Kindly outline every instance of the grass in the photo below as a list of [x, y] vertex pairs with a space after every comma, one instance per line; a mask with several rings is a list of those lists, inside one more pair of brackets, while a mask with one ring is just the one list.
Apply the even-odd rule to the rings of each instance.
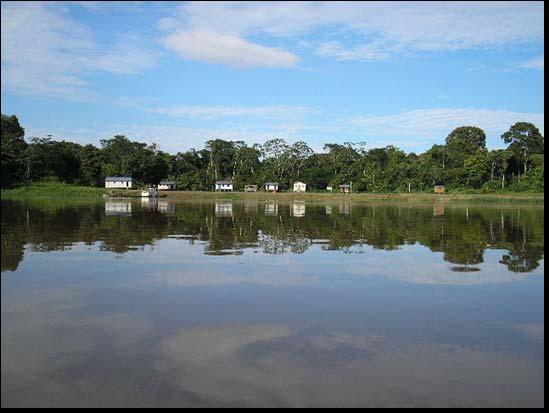
[[101, 198], [105, 192], [105, 188], [86, 187], [62, 183], [56, 182], [44, 182], [40, 183], [32, 183], [32, 184], [12, 189], [1, 189], [1, 199], [14, 199], [37, 198], [88, 198], [92, 199]]
[[167, 198], [173, 200], [243, 200], [266, 201], [274, 200], [283, 202], [299, 200], [313, 202], [376, 202], [380, 201], [416, 203], [455, 202], [504, 203], [544, 203], [544, 194], [520, 193], [480, 194], [450, 194], [438, 195], [430, 193], [421, 193], [401, 194], [395, 193], [385, 194], [363, 193], [344, 194], [338, 193], [294, 193], [288, 192], [274, 193], [258, 192], [254, 193], [236, 192], [225, 193], [217, 192], [183, 191], [167, 192]]
[[[488, 203], [529, 203], [544, 204], [544, 193], [507, 193], [485, 194], [449, 193], [442, 195], [438, 195], [431, 193], [388, 193], [384, 194], [366, 193], [358, 193], [348, 194], [320, 192], [295, 193], [289, 192], [274, 193], [260, 192], [251, 193], [239, 192], [169, 191], [161, 191], [161, 196], [174, 201], [197, 200], [239, 200], [288, 202], [298, 200], [312, 202], [401, 202], [422, 204], [426, 203], [443, 202]], [[55, 182], [43, 182], [12, 189], [2, 189], [1, 194], [2, 199], [55, 198], [62, 198], [97, 199], [108, 193], [115, 196], [140, 197], [140, 190], [108, 190], [104, 188], [86, 187]]]

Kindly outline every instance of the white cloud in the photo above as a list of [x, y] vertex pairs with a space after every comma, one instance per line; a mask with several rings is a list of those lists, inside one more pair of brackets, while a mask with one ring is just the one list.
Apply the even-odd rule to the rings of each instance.
[[500, 135], [513, 124], [519, 121], [533, 122], [543, 133], [544, 125], [544, 114], [534, 113], [525, 113], [502, 110], [497, 110], [466, 108], [439, 108], [435, 109], [422, 109], [403, 112], [395, 114], [378, 116], [366, 115], [349, 119], [349, 123], [362, 127], [366, 136], [394, 137], [414, 137], [437, 138], [445, 137], [456, 127], [469, 125], [481, 127], [487, 134]]
[[56, 4], [37, 2], [2, 3], [1, 28], [2, 69], [2, 87], [17, 93], [38, 96], [54, 96], [72, 99], [87, 100], [93, 98], [93, 93], [87, 88], [86, 73], [98, 70], [121, 74], [134, 73], [152, 66], [157, 55], [140, 47], [138, 39], [126, 36], [114, 45], [99, 45], [95, 42], [93, 34], [88, 28], [72, 19], [65, 7]]
[[234, 35], [217, 33], [213, 31], [200, 30], [188, 31], [184, 30], [175, 32], [162, 40], [167, 48], [175, 51], [183, 57], [188, 59], [216, 63], [221, 63], [240, 68], [251, 67], [291, 67], [296, 65], [298, 61], [298, 56], [280, 49], [256, 44]]
[[530, 60], [522, 64], [521, 67], [526, 68], [544, 70], [544, 56], [540, 56], [540, 57]]
[[[99, 145], [100, 139], [109, 138], [118, 134], [126, 135], [130, 139], [148, 143], [157, 143], [160, 149], [173, 154], [192, 148], [200, 149], [208, 139], [242, 140], [249, 144], [261, 143], [274, 138], [282, 138], [290, 142], [306, 139], [316, 151], [321, 152], [323, 144], [329, 142], [342, 142], [346, 140], [365, 140], [370, 148], [393, 145], [407, 151], [424, 151], [435, 143], [442, 143], [447, 135], [456, 127], [468, 125], [481, 127], [487, 134], [490, 148], [502, 145], [500, 135], [517, 121], [525, 121], [533, 123], [544, 133], [544, 114], [515, 112], [503, 110], [473, 109], [454, 109], [448, 108], [412, 110], [395, 114], [377, 116], [371, 115], [361, 116], [348, 119], [325, 119], [322, 125], [296, 121], [290, 118], [291, 106], [277, 114], [276, 107], [244, 108], [218, 107], [187, 107], [188, 113], [174, 113], [178, 116], [194, 116], [204, 119], [211, 117], [263, 116], [282, 117], [287, 115], [289, 120], [270, 122], [266, 124], [256, 125], [249, 121], [235, 122], [213, 126], [208, 125], [193, 127], [178, 124], [169, 126], [145, 124], [106, 125], [102, 126], [91, 125], [85, 128], [43, 128], [27, 125], [25, 129], [27, 137], [52, 135], [55, 140], [67, 139], [78, 143]], [[309, 109], [303, 108], [303, 115], [308, 114]]]
[[168, 126], [144, 124], [132, 124], [130, 125], [109, 125], [94, 127], [95, 125], [83, 128], [46, 128], [29, 125], [25, 127], [25, 137], [31, 137], [36, 136], [43, 137], [51, 133], [53, 140], [68, 140], [82, 144], [90, 144], [99, 145], [101, 139], [110, 138], [118, 134], [127, 136], [129, 139], [150, 144], [154, 142], [158, 145], [159, 149], [173, 154], [193, 148], [202, 149], [206, 141], [211, 139], [242, 140], [249, 144], [262, 143], [275, 137], [285, 139], [290, 142], [300, 137], [295, 130], [290, 129], [266, 128], [253, 128], [241, 124], [208, 128], [207, 127]]
[[167, 107], [161, 107], [145, 109], [150, 112], [176, 117], [215, 119], [227, 117], [256, 117], [266, 119], [286, 119], [293, 118], [315, 113], [313, 109], [301, 106], [274, 106], [252, 107], [211, 106], [169, 106]]
[[[462, 50], [483, 47], [497, 47], [509, 44], [521, 44], [527, 42], [542, 42], [544, 34], [543, 2], [374, 2], [216, 2], [205, 7], [201, 2], [189, 2], [180, 6], [179, 13], [169, 18], [169, 26], [173, 28], [178, 20], [180, 33], [208, 33], [207, 38], [191, 37], [186, 42], [182, 52], [187, 58], [233, 64], [243, 57], [238, 47], [228, 48], [223, 55], [217, 56], [225, 46], [225, 35], [233, 43], [246, 43], [245, 36], [264, 35], [281, 38], [297, 37], [296, 49], [300, 44], [299, 36], [320, 33], [327, 36], [344, 34], [347, 42], [317, 42], [316, 54], [341, 60], [379, 60], [398, 53], [409, 52]], [[191, 39], [198, 42], [196, 46], [191, 43]], [[184, 41], [181, 34], [179, 41]]]

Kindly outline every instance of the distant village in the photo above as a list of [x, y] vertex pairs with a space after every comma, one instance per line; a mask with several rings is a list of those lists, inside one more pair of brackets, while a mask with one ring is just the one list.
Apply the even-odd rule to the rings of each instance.
[[[110, 189], [133, 189], [133, 177], [120, 177], [112, 176], [105, 178], [105, 188]], [[260, 191], [269, 192], [280, 192], [280, 184], [277, 182], [265, 182], [262, 186], [254, 185], [244, 185], [244, 192], [256, 192]], [[229, 180], [216, 181], [212, 190], [219, 192], [233, 192], [235, 188], [233, 181]], [[177, 190], [177, 185], [175, 181], [162, 180], [157, 186], [150, 186], [148, 190], [150, 194], [152, 190], [173, 191]], [[307, 184], [303, 182], [293, 182], [293, 192], [299, 193], [307, 191]], [[352, 193], [352, 181], [351, 183], [339, 185], [339, 193]], [[326, 192], [333, 192], [333, 186], [326, 186]], [[434, 192], [440, 192], [443, 187], [439, 186]]]

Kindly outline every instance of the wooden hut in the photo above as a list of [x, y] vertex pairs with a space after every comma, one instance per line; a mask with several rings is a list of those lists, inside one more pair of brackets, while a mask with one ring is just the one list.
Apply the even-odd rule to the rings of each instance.
[[349, 184], [341, 184], [343, 185], [339, 185], [340, 191], [342, 193], [351, 193], [352, 189], [352, 186]]

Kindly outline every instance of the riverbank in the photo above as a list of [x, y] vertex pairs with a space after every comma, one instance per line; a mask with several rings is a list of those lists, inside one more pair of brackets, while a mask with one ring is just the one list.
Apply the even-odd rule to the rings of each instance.
[[402, 194], [396, 193], [384, 194], [362, 193], [345, 194], [339, 193], [274, 193], [258, 192], [254, 193], [236, 192], [225, 193], [213, 192], [185, 191], [166, 192], [168, 200], [229, 200], [272, 201], [288, 202], [295, 201], [318, 202], [391, 202], [418, 203], [451, 202], [479, 202], [502, 203], [531, 203], [544, 204], [544, 194], [520, 193], [485, 194], [447, 194], [441, 195], [425, 193], [418, 193]]
[[1, 199], [8, 199], [17, 198], [15, 199], [26, 198], [82, 198], [97, 199], [102, 198], [106, 192], [105, 188], [88, 187], [54, 182], [46, 182], [42, 183], [36, 183], [11, 189], [1, 189]]
[[[339, 193], [318, 193], [312, 192], [300, 193], [284, 192], [278, 193], [256, 192], [224, 192], [188, 191], [161, 191], [161, 196], [171, 201], [212, 200], [275, 201], [286, 202], [296, 201], [317, 202], [388, 202], [419, 203], [450, 202], [514, 203], [529, 203], [544, 204], [544, 193], [507, 193], [485, 194], [448, 193], [441, 195], [430, 193], [390, 193], [386, 194], [364, 193], [343, 194]], [[104, 188], [85, 187], [58, 183], [39, 183], [12, 189], [5, 189], [1, 191], [1, 199], [48, 198], [75, 198], [98, 199], [110, 193], [118, 197], [140, 197], [140, 190], [108, 190]]]

